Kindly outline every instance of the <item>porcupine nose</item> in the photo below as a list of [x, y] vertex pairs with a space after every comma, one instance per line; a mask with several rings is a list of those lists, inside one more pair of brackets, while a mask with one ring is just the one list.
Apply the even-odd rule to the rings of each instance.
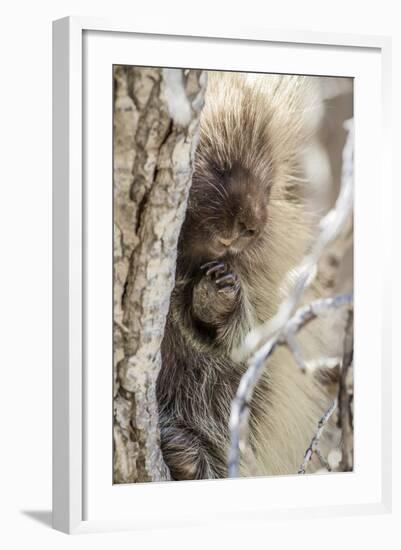
[[223, 246], [228, 248], [235, 240], [235, 237], [227, 238], [219, 237], [218, 239], [219, 243], [223, 245]]

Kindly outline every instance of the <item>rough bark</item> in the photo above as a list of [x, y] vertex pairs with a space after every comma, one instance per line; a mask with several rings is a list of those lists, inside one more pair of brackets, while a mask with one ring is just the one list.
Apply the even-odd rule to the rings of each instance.
[[160, 450], [157, 406], [155, 394], [155, 385], [161, 364], [160, 349], [170, 297], [174, 283], [177, 243], [179, 233], [184, 216], [191, 179], [194, 154], [197, 142], [199, 118], [206, 84], [205, 73], [196, 70], [166, 69], [114, 66], [114, 483], [125, 483], [167, 480], [170, 476]]
[[353, 313], [351, 310], [348, 315], [344, 340], [344, 350], [342, 366], [339, 387], [338, 404], [339, 402], [338, 424], [342, 431], [342, 457], [340, 465], [340, 471], [353, 471]]

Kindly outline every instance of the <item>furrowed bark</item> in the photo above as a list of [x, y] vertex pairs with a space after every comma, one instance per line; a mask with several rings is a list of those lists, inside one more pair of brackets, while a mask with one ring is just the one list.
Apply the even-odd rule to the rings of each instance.
[[197, 142], [199, 118], [206, 85], [206, 77], [203, 71], [193, 70], [142, 68], [114, 66], [114, 349], [114, 483], [125, 483], [166, 480], [170, 477], [160, 450], [157, 406], [155, 386], [161, 363], [160, 349], [170, 297], [174, 282], [178, 235], [184, 218], [191, 180], [194, 154]]
[[339, 409], [338, 422], [342, 432], [342, 457], [340, 465], [340, 471], [353, 471], [353, 311], [349, 311], [344, 340], [344, 350], [342, 367], [339, 386], [339, 394], [338, 398], [339, 404]]

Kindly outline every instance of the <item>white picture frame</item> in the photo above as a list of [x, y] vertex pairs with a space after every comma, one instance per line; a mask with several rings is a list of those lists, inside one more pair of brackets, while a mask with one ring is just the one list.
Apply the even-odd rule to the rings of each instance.
[[[70, 16], [54, 22], [53, 39], [53, 488], [53, 527], [67, 533], [199, 524], [214, 521], [264, 520], [275, 517], [309, 517], [313, 515], [338, 515], [387, 512], [391, 509], [391, 465], [390, 450], [391, 402], [391, 363], [388, 326], [384, 312], [391, 300], [386, 279], [389, 256], [384, 237], [391, 232], [385, 214], [385, 200], [391, 183], [388, 139], [391, 39], [384, 37], [252, 29], [186, 29], [168, 23], [164, 28], [142, 28], [140, 24]], [[110, 287], [111, 237], [111, 183], [111, 102], [106, 113], [111, 91], [111, 63], [120, 64], [220, 68], [274, 72], [341, 75], [355, 77], [356, 161], [356, 210], [355, 221], [356, 267], [355, 284], [356, 360], [364, 363], [364, 371], [356, 372], [355, 393], [359, 408], [369, 421], [369, 434], [356, 413], [356, 472], [331, 476], [310, 476], [278, 478], [113, 486], [110, 466], [112, 458], [111, 414], [112, 382], [105, 369], [95, 379], [91, 373], [96, 358], [93, 352], [94, 331], [107, 339], [108, 322], [111, 328], [111, 293], [100, 309], [99, 320], [93, 321], [93, 295], [104, 296]], [[105, 339], [100, 336], [98, 346], [99, 360], [110, 355]], [[372, 250], [383, 260], [366, 271]], [[106, 253], [93, 247], [95, 234], [105, 245]], [[88, 279], [88, 269], [104, 274], [96, 282]], [[369, 217], [373, 208], [377, 223], [375, 235]], [[99, 184], [96, 195], [88, 182], [95, 177]], [[96, 95], [87, 92], [95, 80], [98, 86]], [[276, 53], [263, 64], [263, 51]], [[364, 459], [361, 449], [367, 449], [372, 457]], [[363, 116], [370, 109], [369, 126]], [[369, 291], [369, 308], [363, 299]], [[345, 500], [344, 483], [350, 488]], [[358, 346], [361, 334], [366, 345]], [[101, 211], [103, 224], [95, 217]], [[375, 163], [368, 162], [376, 151]], [[95, 117], [97, 138], [93, 137]], [[110, 68], [109, 84], [105, 79]]]

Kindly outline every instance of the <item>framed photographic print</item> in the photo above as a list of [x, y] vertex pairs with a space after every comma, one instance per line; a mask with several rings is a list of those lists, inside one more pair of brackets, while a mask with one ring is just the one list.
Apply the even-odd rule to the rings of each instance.
[[385, 512], [390, 506], [391, 469], [388, 445], [390, 365], [382, 311], [389, 298], [385, 282], [386, 190], [389, 186], [387, 149], [389, 40], [384, 38], [267, 31], [228, 31], [208, 37], [207, 30], [149, 29], [84, 18], [67, 18], [54, 22], [53, 48], [54, 182], [53, 471], [54, 527], [67, 532], [125, 529], [271, 518]]

